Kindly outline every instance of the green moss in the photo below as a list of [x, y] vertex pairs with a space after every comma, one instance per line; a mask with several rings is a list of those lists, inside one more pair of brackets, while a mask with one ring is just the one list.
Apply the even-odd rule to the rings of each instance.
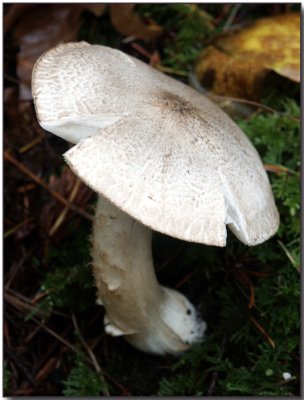
[[3, 370], [3, 392], [4, 396], [7, 396], [9, 394], [10, 386], [11, 373], [6, 364], [7, 363], [4, 363]]
[[203, 40], [206, 36], [211, 31], [209, 23], [211, 19], [198, 5], [184, 4], [172, 4], [170, 5], [141, 5], [138, 10], [142, 16], [155, 20], [158, 24], [164, 28], [164, 33], [161, 59], [163, 65], [174, 69], [187, 75], [187, 71], [191, 69], [194, 61], [203, 47]]
[[82, 311], [82, 312], [91, 307], [95, 300], [94, 285], [90, 263], [90, 256], [89, 231], [79, 228], [76, 230], [71, 227], [65, 238], [60, 244], [60, 246], [50, 248], [47, 259], [43, 260], [43, 263], [48, 265], [49, 269], [42, 278], [42, 283], [40, 289], [37, 294], [45, 294], [35, 308], [27, 315], [27, 320], [39, 313], [43, 314], [44, 318], [48, 318], [53, 310], [60, 308], [72, 309]]
[[95, 371], [85, 363], [83, 356], [78, 352], [74, 361], [74, 366], [71, 370], [67, 379], [63, 383], [65, 387], [63, 391], [64, 396], [71, 397], [81, 397], [107, 395], [109, 390], [108, 386], [103, 377], [102, 374]]

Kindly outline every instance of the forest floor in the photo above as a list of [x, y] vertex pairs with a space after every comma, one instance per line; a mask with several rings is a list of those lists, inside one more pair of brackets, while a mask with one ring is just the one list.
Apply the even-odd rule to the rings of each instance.
[[38, 124], [30, 91], [31, 73], [35, 61], [45, 51], [60, 42], [84, 40], [117, 48], [139, 59], [187, 84], [192, 80], [198, 56], [215, 39], [260, 18], [300, 11], [297, 5], [276, 4], [138, 5], [135, 10], [132, 6], [41, 4], [13, 4], [4, 6], [4, 317], [4, 392], [6, 396], [207, 396], [298, 396], [300, 391], [300, 186], [300, 84], [272, 71], [263, 79], [262, 92], [253, 90], [250, 94], [222, 93], [222, 97], [233, 109], [231, 115], [253, 142], [261, 156], [269, 175], [281, 220], [279, 232], [267, 242], [257, 247], [246, 247], [229, 232], [227, 247], [221, 248], [184, 242], [155, 233], [153, 237], [153, 250], [156, 272], [160, 283], [182, 291], [201, 311], [208, 324], [207, 339], [179, 358], [171, 356], [157, 357], [139, 352], [122, 339], [106, 336], [103, 326], [104, 309], [95, 303], [95, 291], [90, 265], [90, 233], [96, 195], [75, 177], [63, 161], [62, 154], [70, 147], [67, 143], [42, 129]]

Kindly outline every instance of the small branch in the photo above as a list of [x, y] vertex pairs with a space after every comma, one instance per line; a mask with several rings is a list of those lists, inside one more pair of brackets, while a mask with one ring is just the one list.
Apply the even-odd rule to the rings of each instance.
[[265, 163], [264, 166], [265, 170], [269, 172], [273, 172], [277, 174], [285, 173], [289, 175], [293, 175], [296, 174], [296, 171], [290, 169], [281, 165], [269, 164]]
[[179, 70], [159, 64], [156, 64], [155, 67], [158, 70], [165, 73], [172, 74], [180, 76], [186, 77], [188, 76], [188, 72], [187, 71]]
[[[83, 337], [80, 331], [76, 318], [74, 313], [72, 313], [72, 319], [75, 330], [83, 346], [91, 359], [93, 365], [95, 369], [100, 375], [103, 380], [104, 380], [103, 372], [99, 364], [98, 363], [96, 358], [93, 352], [89, 346], [88, 346]], [[103, 391], [103, 395], [105, 396], [109, 396], [109, 393], [107, 389], [104, 389]]]
[[[58, 217], [49, 231], [49, 236], [53, 236], [54, 234], [63, 222], [69, 210], [69, 206], [65, 206], [64, 208]], [[69, 204], [70, 204], [74, 201], [77, 194], [79, 190], [81, 183], [82, 182], [78, 179], [76, 179], [75, 182], [68, 199]]]
[[248, 307], [250, 310], [253, 306], [254, 308], [255, 302], [255, 293], [253, 284], [250, 282], [249, 281], [250, 293], [250, 298], [248, 306]]
[[92, 361], [92, 363], [95, 369], [99, 374], [100, 372], [101, 374], [102, 370], [98, 363], [94, 354], [90, 348], [85, 341], [80, 331], [76, 318], [74, 313], [72, 313], [72, 319], [75, 330], [83, 346], [89, 355]]
[[56, 367], [58, 361], [57, 357], [52, 357], [47, 361], [37, 373], [35, 377], [35, 379], [38, 383], [42, 383], [50, 374]]
[[4, 350], [10, 359], [11, 358], [14, 363], [18, 368], [24, 375], [33, 386], [36, 387], [37, 385], [37, 384], [31, 375], [29, 374], [28, 369], [27, 367], [23, 366], [16, 355], [15, 356], [15, 352], [10, 349], [11, 348], [5, 347]]
[[294, 258], [283, 243], [279, 240], [277, 241], [285, 253], [287, 257], [290, 261], [295, 269], [296, 269], [299, 274], [300, 272], [300, 266], [299, 266]]
[[[22, 312], [27, 311], [31, 311], [32, 309], [31, 305], [31, 301], [22, 295], [18, 294], [19, 299], [5, 291], [4, 296], [5, 300], [7, 301], [20, 311]], [[79, 350], [61, 336], [34, 317], [30, 320], [33, 321], [40, 327], [52, 336], [62, 343], [71, 350], [77, 354]], [[133, 396], [124, 386], [117, 382], [114, 378], [104, 371], [103, 372], [104, 376], [106, 376], [115, 386], [121, 390], [123, 396]], [[85, 356], [86, 361], [93, 365], [96, 369], [96, 365], [93, 361], [91, 357], [89, 358]], [[100, 370], [102, 369], [98, 366]], [[10, 292], [14, 291], [9, 290]], [[98, 364], [96, 360], [97, 366]], [[78, 336], [81, 337], [81, 335]]]
[[276, 347], [275, 342], [273, 340], [261, 325], [251, 316], [250, 315], [250, 319], [252, 322], [258, 329], [263, 335], [266, 339], [269, 344], [274, 348]]
[[185, 284], [195, 273], [196, 272], [195, 270], [191, 272], [181, 279], [175, 286], [175, 288], [179, 288]]
[[8, 80], [10, 82], [14, 83], [18, 85], [20, 84], [20, 80], [4, 72], [3, 75], [4, 79]]
[[70, 349], [76, 353], [79, 353], [79, 350], [74, 346], [54, 331], [42, 323], [37, 319], [34, 317], [33, 316], [32, 320], [48, 333], [54, 337]]
[[[211, 396], [213, 392], [215, 387], [218, 380], [218, 371], [213, 371], [211, 377], [211, 381], [209, 386], [207, 390], [207, 396]], [[220, 350], [221, 358], [223, 355], [227, 339], [227, 337], [225, 334], [221, 343]]]
[[272, 113], [276, 113], [280, 115], [282, 115], [289, 118], [296, 122], [300, 122], [300, 118], [297, 118], [289, 114], [282, 112], [271, 107], [265, 105], [261, 103], [250, 100], [240, 98], [236, 98], [228, 96], [224, 96], [216, 95], [212, 94], [212, 96], [225, 99], [229, 99], [228, 100], [240, 103], [248, 104]]
[[33, 217], [28, 217], [30, 218], [27, 218], [23, 221], [19, 223], [13, 227], [9, 229], [5, 232], [4, 231], [3, 237], [4, 239], [8, 237], [13, 234], [20, 229], [20, 228], [28, 223], [33, 221]]
[[43, 180], [38, 177], [24, 165], [16, 160], [8, 151], [4, 151], [4, 156], [5, 160], [9, 161], [21, 171], [28, 176], [34, 181], [48, 191], [54, 198], [67, 207], [80, 215], [86, 219], [92, 221], [93, 217], [89, 214], [83, 210], [72, 204], [57, 192], [50, 188]]
[[[73, 312], [72, 315], [72, 319], [75, 330], [83, 346], [89, 355], [91, 360], [90, 361], [91, 363], [94, 367], [97, 372], [105, 376], [115, 384], [122, 391], [122, 395], [130, 396], [131, 395], [129, 391], [124, 387], [121, 385], [108, 374], [104, 371], [102, 369], [98, 363], [94, 354], [91, 349], [87, 344], [82, 336], [75, 316]], [[105, 396], [109, 396], [109, 394], [106, 390], [104, 393]]]
[[225, 32], [229, 30], [238, 12], [242, 5], [243, 4], [235, 4], [232, 8], [232, 10], [228, 18], [227, 19], [223, 28], [223, 32]]
[[37, 137], [29, 143], [28, 143], [20, 148], [18, 150], [20, 154], [26, 153], [28, 151], [33, 147], [38, 144], [46, 138], [42, 135], [41, 135]]
[[[24, 314], [25, 313], [33, 312], [35, 305], [34, 300], [35, 302], [35, 298], [32, 300], [13, 290], [8, 287], [5, 287], [4, 295], [3, 296], [5, 301], [6, 301], [19, 311]], [[57, 315], [64, 318], [67, 318], [67, 315], [59, 311], [52, 310], [51, 313], [55, 315]], [[37, 315], [43, 317], [44, 315], [42, 311], [43, 310], [37, 310]]]

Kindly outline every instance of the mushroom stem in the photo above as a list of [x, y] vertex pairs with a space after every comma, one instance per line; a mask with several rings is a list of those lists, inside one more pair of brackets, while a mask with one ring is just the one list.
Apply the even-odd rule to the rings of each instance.
[[202, 340], [206, 325], [200, 318], [193, 305], [181, 294], [174, 290], [160, 286], [154, 272], [151, 247], [151, 230], [130, 217], [104, 198], [99, 195], [96, 210], [96, 214], [93, 229], [92, 247], [93, 268], [98, 294], [98, 303], [102, 303], [106, 309], [105, 322], [105, 329], [107, 333], [116, 336], [125, 335], [126, 340], [138, 349], [155, 354], [179, 353], [188, 349], [191, 344]]

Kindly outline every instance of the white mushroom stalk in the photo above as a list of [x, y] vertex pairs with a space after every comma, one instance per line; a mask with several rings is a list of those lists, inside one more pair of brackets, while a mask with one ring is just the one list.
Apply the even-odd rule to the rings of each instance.
[[151, 230], [133, 219], [105, 199], [99, 196], [96, 209], [92, 241], [93, 247], [92, 252], [94, 276], [98, 292], [98, 302], [104, 305], [106, 310], [105, 323], [105, 329], [108, 334], [115, 336], [125, 335], [126, 339], [134, 346], [141, 350], [155, 354], [178, 353], [187, 350], [191, 344], [201, 341], [206, 327], [193, 306], [183, 295], [171, 289], [160, 286], [155, 276], [151, 249]]
[[81, 42], [61, 45], [43, 55], [36, 64], [33, 73], [32, 88], [34, 101], [39, 122], [45, 129], [75, 144], [64, 156], [73, 171], [100, 196], [97, 207], [93, 238], [93, 263], [98, 295], [106, 310], [106, 331], [112, 334], [122, 334], [137, 348], [159, 354], [178, 353], [203, 337], [205, 326], [190, 303], [181, 294], [158, 285], [153, 269], [149, 228], [183, 240], [225, 247], [227, 234], [226, 225], [244, 243], [251, 246], [264, 242], [278, 230], [279, 218], [266, 172], [256, 151], [245, 135], [229, 117], [205, 97], [189, 87], [166, 76], [134, 58], [111, 48]]

